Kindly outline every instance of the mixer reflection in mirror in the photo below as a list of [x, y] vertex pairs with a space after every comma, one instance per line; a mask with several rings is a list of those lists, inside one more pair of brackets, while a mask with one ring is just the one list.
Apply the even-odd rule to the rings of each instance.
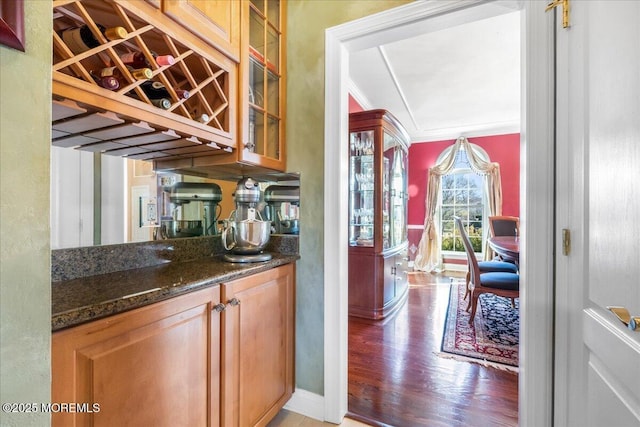
[[219, 186], [214, 183], [186, 182], [175, 182], [168, 186], [163, 186], [159, 201], [161, 208], [160, 228], [156, 231], [156, 238], [168, 238], [189, 237], [218, 234], [217, 223], [221, 208], [219, 204], [222, 199], [222, 192]]

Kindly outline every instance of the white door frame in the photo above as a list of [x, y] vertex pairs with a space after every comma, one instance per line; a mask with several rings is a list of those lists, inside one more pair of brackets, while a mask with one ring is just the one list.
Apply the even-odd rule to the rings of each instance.
[[[553, 278], [554, 100], [554, 81], [553, 58], [554, 51], [553, 14], [544, 14], [544, 3], [529, 0], [515, 3], [523, 9], [522, 54], [522, 75], [523, 81], [521, 147], [521, 226], [523, 230], [521, 249], [523, 260], [521, 274], [521, 320], [519, 400], [519, 423], [523, 426], [552, 426], [552, 396]], [[349, 52], [355, 51], [424, 32], [472, 21], [496, 14], [495, 8], [513, 7], [514, 2], [484, 2], [477, 0], [452, 0], [448, 1], [420, 1], [328, 29], [325, 35], [325, 101], [324, 216], [325, 220], [324, 247], [324, 419], [339, 424], [347, 410], [348, 299], [347, 292], [348, 259], [347, 252], [348, 208], [347, 187], [343, 184], [348, 181], [348, 76]]]

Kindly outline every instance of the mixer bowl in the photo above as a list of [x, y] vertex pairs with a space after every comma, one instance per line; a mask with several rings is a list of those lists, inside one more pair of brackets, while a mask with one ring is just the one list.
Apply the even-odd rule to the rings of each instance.
[[168, 238], [176, 238], [200, 236], [203, 234], [202, 220], [161, 220], [161, 232], [163, 237]]
[[222, 236], [222, 241], [225, 248], [237, 254], [255, 254], [261, 252], [268, 242], [270, 236], [271, 226], [271, 221], [253, 221], [245, 220], [243, 221], [226, 221]]

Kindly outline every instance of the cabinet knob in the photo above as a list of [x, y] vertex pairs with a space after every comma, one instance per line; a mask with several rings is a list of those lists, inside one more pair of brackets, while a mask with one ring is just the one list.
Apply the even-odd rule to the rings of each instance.
[[220, 312], [224, 311], [226, 307], [225, 304], [221, 303], [217, 303], [213, 308], [213, 311]]
[[239, 300], [235, 297], [228, 301], [228, 304], [232, 306], [236, 306], [240, 305], [240, 300]]

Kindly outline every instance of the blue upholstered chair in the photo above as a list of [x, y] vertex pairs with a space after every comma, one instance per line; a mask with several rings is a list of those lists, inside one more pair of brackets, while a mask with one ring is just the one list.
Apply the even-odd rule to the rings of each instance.
[[[481, 274], [490, 272], [509, 273], [518, 273], [518, 267], [513, 263], [508, 262], [504, 261], [493, 260], [491, 261], [479, 261], [478, 263], [479, 269]], [[469, 268], [466, 275], [466, 288], [464, 298], [465, 301], [470, 293], [471, 265], [469, 263]], [[466, 311], [469, 311], [471, 304], [471, 300], [469, 300]]]
[[472, 324], [476, 313], [479, 295], [483, 293], [492, 293], [496, 295], [512, 299], [519, 298], [519, 275], [515, 272], [494, 271], [482, 273], [469, 238], [459, 217], [455, 217], [455, 222], [460, 232], [469, 265], [470, 275], [470, 280], [467, 288], [470, 294], [470, 299], [469, 303], [471, 308], [470, 320], [469, 323]]
[[[493, 216], [489, 218], [491, 236], [500, 235], [517, 235], [518, 231], [519, 223], [518, 217], [506, 216]], [[496, 257], [491, 261], [479, 261], [478, 264], [481, 274], [489, 272], [518, 273], [518, 266], [511, 262], [503, 261], [500, 257]], [[464, 299], [466, 300], [470, 292], [470, 285], [471, 265], [469, 265], [469, 269], [466, 276], [466, 289]], [[466, 310], [469, 311], [471, 304], [471, 300], [470, 300]]]

